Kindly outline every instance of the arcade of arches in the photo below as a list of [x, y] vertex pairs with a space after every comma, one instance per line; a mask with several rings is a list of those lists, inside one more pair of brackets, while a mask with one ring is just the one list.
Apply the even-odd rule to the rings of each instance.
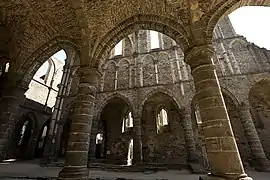
[[[270, 121], [270, 74], [270, 51], [250, 43], [242, 36], [236, 34], [227, 15], [241, 6], [270, 6], [270, 0], [221, 0], [217, 1], [201, 0], [172, 0], [130, 1], [114, 0], [80, 1], [48, 0], [39, 2], [25, 1], [0, 1], [0, 59], [1, 71], [0, 82], [0, 160], [26, 160], [38, 158], [41, 164], [49, 166], [65, 158], [64, 168], [59, 172], [59, 179], [89, 179], [88, 165], [93, 167], [95, 163], [134, 166], [156, 166], [160, 165], [175, 169], [186, 168], [194, 172], [211, 172], [200, 179], [239, 180], [251, 180], [244, 169], [255, 169], [259, 171], [270, 171]], [[59, 53], [66, 57], [59, 59]]]

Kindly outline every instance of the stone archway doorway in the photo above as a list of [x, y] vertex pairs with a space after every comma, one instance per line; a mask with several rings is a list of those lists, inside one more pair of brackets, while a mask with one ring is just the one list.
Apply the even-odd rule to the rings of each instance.
[[12, 135], [12, 140], [10, 146], [10, 150], [7, 157], [10, 159], [22, 160], [26, 158], [27, 158], [27, 152], [29, 149], [30, 144], [32, 140], [32, 137], [34, 129], [34, 125], [35, 123], [33, 117], [27, 114], [28, 115], [23, 116], [23, 117], [16, 125]]
[[45, 146], [46, 139], [48, 131], [49, 125], [49, 121], [46, 121], [44, 125], [42, 127], [39, 133], [38, 139], [36, 144], [34, 156], [36, 158], [41, 158], [43, 154]]
[[132, 127], [129, 127], [128, 123], [125, 123], [127, 113], [130, 112], [131, 107], [123, 98], [116, 97], [109, 100], [107, 104], [102, 110], [100, 117], [100, 122], [96, 142], [96, 157], [103, 158], [106, 163], [122, 165], [127, 165], [128, 160], [129, 148], [129, 143], [132, 137], [133, 130]]

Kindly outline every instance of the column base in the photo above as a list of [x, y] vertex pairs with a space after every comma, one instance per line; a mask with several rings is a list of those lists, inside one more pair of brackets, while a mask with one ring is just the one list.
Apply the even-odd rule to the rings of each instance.
[[201, 176], [200, 175], [199, 180], [253, 180], [252, 178], [247, 176], [246, 174], [242, 175], [241, 176], [237, 178], [233, 177], [225, 177], [217, 176], [210, 174], [209, 175]]
[[87, 180], [89, 179], [88, 175], [89, 177], [89, 169], [85, 167], [64, 167], [59, 173], [58, 178], [56, 179], [61, 180]]

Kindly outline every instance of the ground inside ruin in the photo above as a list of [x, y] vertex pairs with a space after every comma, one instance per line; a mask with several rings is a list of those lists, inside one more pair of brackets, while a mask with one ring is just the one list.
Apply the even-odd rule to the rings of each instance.
[[[185, 169], [177, 170], [152, 170], [146, 169], [139, 172], [133, 172], [125, 170], [121, 170], [121, 168], [115, 168], [117, 167], [113, 168], [107, 169], [101, 168], [89, 168], [89, 179], [104, 179], [108, 180], [117, 179], [148, 180], [177, 180], [181, 179], [188, 180], [198, 180], [201, 174], [193, 174], [189, 171]], [[59, 171], [61, 170], [61, 167], [42, 167], [35, 161], [29, 161], [25, 162], [10, 162], [0, 163], [0, 179], [6, 180], [17, 179], [56, 179]], [[270, 172], [260, 172], [252, 170], [246, 172], [255, 180], [269, 180], [270, 176]]]

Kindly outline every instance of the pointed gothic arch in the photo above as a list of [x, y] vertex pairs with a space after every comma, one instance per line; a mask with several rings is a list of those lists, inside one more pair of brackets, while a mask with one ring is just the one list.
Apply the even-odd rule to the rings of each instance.
[[[170, 37], [176, 41], [180, 45], [181, 45], [184, 50], [187, 49], [190, 43], [189, 37], [183, 25], [176, 21], [167, 17], [152, 15], [138, 15], [127, 19], [119, 24], [119, 25], [106, 34], [100, 41], [99, 46], [96, 48], [91, 65], [98, 67], [100, 59], [104, 59], [109, 53], [119, 40], [124, 38], [135, 31], [142, 30], [154, 30], [164, 34]], [[163, 27], [166, 26], [166, 28]], [[106, 46], [103, 45], [106, 44]]]

